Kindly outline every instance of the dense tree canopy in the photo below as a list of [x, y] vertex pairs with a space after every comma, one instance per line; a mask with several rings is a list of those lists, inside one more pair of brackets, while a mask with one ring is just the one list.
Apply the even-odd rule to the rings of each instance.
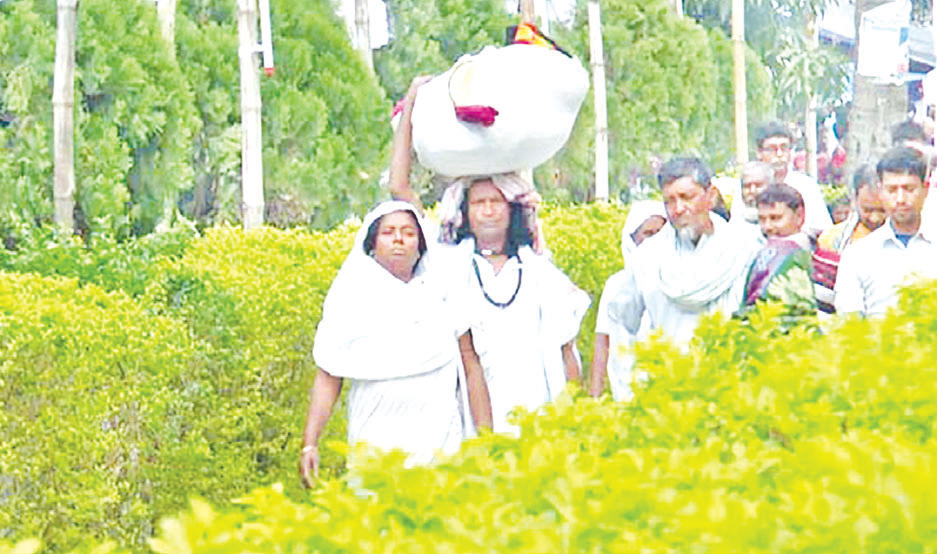
[[[180, 213], [205, 223], [239, 219], [240, 172], [239, 81], [234, 3], [217, 0], [183, 0], [178, 6], [175, 46], [162, 40], [153, 3], [83, 0], [80, 5], [76, 68], [76, 194], [79, 228], [85, 230], [143, 234]], [[277, 69], [275, 77], [263, 79], [264, 157], [268, 216], [277, 221], [327, 227], [374, 202], [389, 137], [389, 108], [377, 83], [349, 44], [343, 26], [327, 0], [301, 3], [277, 0], [271, 2]], [[7, 238], [51, 220], [51, 90], [55, 36], [55, 3], [50, 0], [17, 0], [0, 6], [0, 145], [0, 227]]]
[[[716, 168], [722, 168], [730, 159], [733, 147], [732, 63], [731, 44], [721, 31], [708, 31], [691, 20], [675, 16], [664, 1], [613, 0], [603, 3], [602, 17], [608, 100], [610, 187], [612, 194], [622, 194], [632, 179], [646, 168], [650, 157], [683, 154], [700, 155]], [[587, 197], [592, 186], [592, 163], [594, 134], [593, 111], [590, 97], [578, 121], [569, 145], [554, 162], [539, 171], [539, 181], [580, 199]], [[748, 111], [750, 121], [757, 121], [772, 110], [772, 87], [764, 67], [750, 50], [747, 55]], [[584, 2], [580, 2], [571, 30], [560, 37], [588, 64], [588, 28]]]

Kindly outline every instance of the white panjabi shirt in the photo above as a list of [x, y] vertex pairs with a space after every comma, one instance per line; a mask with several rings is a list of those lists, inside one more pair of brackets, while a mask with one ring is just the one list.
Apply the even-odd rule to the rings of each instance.
[[456, 321], [448, 308], [446, 289], [426, 268], [433, 255], [433, 245], [427, 240], [428, 250], [418, 264], [411, 281], [405, 283], [392, 275], [365, 252], [363, 246], [369, 225], [382, 216], [399, 210], [414, 213], [422, 229], [423, 222], [411, 205], [403, 202], [385, 202], [369, 213], [356, 237], [353, 248], [331, 286], [323, 307], [323, 315], [317, 330], [313, 352], [316, 364], [333, 376], [350, 379], [351, 387], [348, 398], [348, 439], [351, 444], [362, 442], [383, 449], [401, 449], [410, 454], [409, 463], [429, 463], [438, 450], [448, 453], [456, 451], [467, 429], [464, 378], [458, 349]]
[[[609, 384], [613, 397], [617, 401], [627, 401], [634, 397], [631, 387], [633, 366], [635, 358], [627, 349], [634, 341], [646, 338], [650, 330], [650, 321], [646, 313], [643, 318], [637, 334], [628, 333], [623, 327], [613, 325], [608, 314], [608, 307], [611, 297], [621, 284], [626, 274], [623, 270], [614, 274], [607, 280], [598, 304], [595, 331], [609, 336], [609, 348], [607, 370]], [[622, 232], [621, 246], [624, 265], [628, 267], [633, 254], [637, 247], [632, 236], [650, 217], [657, 216], [667, 219], [666, 210], [662, 201], [638, 201], [631, 205]]]
[[589, 296], [577, 287], [544, 256], [535, 254], [528, 246], [520, 247], [517, 256], [510, 257], [497, 274], [488, 259], [476, 253], [474, 239], [466, 238], [456, 245], [446, 247], [452, 292], [451, 297], [460, 299], [452, 304], [458, 310], [463, 330], [471, 330], [474, 345], [487, 381], [493, 417], [493, 431], [514, 434], [520, 429], [508, 421], [509, 415], [517, 406], [534, 412], [559, 396], [566, 387], [565, 368], [561, 351], [562, 346], [576, 338], [582, 319], [590, 304]]
[[665, 335], [681, 345], [688, 344], [694, 333], [701, 314], [719, 311], [730, 315], [739, 308], [743, 296], [748, 267], [759, 246], [750, 233], [741, 233], [718, 215], [709, 213], [714, 229], [713, 233], [701, 236], [696, 246], [679, 238], [673, 226], [668, 224], [656, 235], [644, 241], [635, 252], [631, 267], [626, 267], [624, 276], [609, 303], [609, 313], [613, 323], [632, 333], [638, 333], [643, 315], [647, 312], [652, 329], [662, 329]]
[[937, 278], [937, 245], [923, 223], [919, 232], [912, 236], [906, 246], [897, 239], [889, 217], [886, 223], [861, 240], [848, 245], [842, 255], [835, 285], [835, 302], [836, 312], [841, 314], [860, 313], [866, 316], [880, 316], [897, 303], [897, 287], [919, 278]]

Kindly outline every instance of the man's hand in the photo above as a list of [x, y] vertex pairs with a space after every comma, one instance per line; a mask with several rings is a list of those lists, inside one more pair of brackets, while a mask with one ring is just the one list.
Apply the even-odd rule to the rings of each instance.
[[319, 455], [317, 445], [308, 445], [303, 447], [299, 464], [299, 468], [302, 479], [306, 487], [311, 488], [315, 485], [315, 481], [318, 479], [319, 467]]

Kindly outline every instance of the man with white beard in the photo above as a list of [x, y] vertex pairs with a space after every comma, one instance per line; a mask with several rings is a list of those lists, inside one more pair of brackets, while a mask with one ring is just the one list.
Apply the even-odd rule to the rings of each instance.
[[609, 316], [613, 325], [618, 325], [632, 335], [638, 332], [642, 317], [647, 312], [652, 329], [660, 329], [679, 344], [686, 344], [693, 337], [700, 315], [718, 311], [730, 315], [740, 306], [749, 265], [759, 246], [753, 233], [738, 233], [737, 228], [710, 211], [718, 191], [711, 184], [711, 173], [701, 160], [694, 158], [675, 158], [662, 166], [660, 177], [668, 224], [656, 235], [643, 242], [638, 248], [609, 304]]

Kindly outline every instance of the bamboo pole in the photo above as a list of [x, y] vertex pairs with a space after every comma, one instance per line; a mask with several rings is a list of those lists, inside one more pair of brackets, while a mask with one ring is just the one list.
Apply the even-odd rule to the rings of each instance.
[[748, 161], [748, 135], [747, 92], [745, 57], [744, 0], [733, 0], [731, 22], [732, 31], [731, 36], [733, 48], [733, 78], [735, 117], [735, 138], [736, 160], [740, 167]]
[[57, 30], [52, 104], [54, 124], [54, 221], [59, 227], [68, 232], [74, 230], [74, 204], [75, 182], [74, 159], [74, 84], [75, 48], [77, 29], [77, 0], [57, 0]]
[[238, 19], [241, 108], [242, 162], [241, 166], [242, 184], [242, 223], [246, 230], [263, 224], [264, 208], [262, 147], [261, 102], [257, 59], [255, 57], [257, 49], [256, 30], [257, 15], [255, 0], [238, 0]]
[[609, 197], [608, 140], [606, 86], [601, 23], [601, 12], [598, 0], [588, 0], [588, 18], [590, 41], [590, 53], [593, 82], [595, 121], [596, 136], [595, 141], [595, 193], [596, 199], [607, 201]]
[[355, 18], [356, 46], [364, 60], [368, 69], [373, 71], [373, 61], [370, 41], [369, 18], [369, 11], [368, 0], [355, 0]]

